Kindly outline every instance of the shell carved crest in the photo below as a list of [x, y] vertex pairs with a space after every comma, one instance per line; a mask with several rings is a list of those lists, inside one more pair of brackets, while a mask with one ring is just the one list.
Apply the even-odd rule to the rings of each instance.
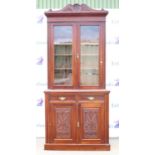
[[67, 13], [67, 11], [71, 12], [75, 12], [86, 11], [96, 11], [92, 9], [85, 4], [80, 4], [82, 5], [78, 4], [72, 4], [74, 5], [70, 4], [68, 5], [61, 10], [62, 11], [66, 11]]

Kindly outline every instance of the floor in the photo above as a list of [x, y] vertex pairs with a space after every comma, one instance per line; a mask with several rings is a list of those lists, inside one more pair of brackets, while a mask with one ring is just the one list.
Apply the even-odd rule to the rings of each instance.
[[[61, 154], [66, 155], [79, 155], [79, 151], [48, 151], [46, 150], [45, 152], [44, 147], [44, 143], [45, 139], [43, 138], [37, 138], [36, 142], [37, 148], [37, 154], [35, 155], [63, 155]], [[119, 139], [117, 138], [110, 138], [111, 151], [80, 151], [80, 155], [95, 155], [93, 154], [98, 155], [118, 155], [119, 153]]]

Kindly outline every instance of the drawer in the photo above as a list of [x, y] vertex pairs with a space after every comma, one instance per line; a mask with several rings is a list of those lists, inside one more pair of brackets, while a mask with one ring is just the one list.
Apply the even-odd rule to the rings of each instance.
[[102, 101], [103, 103], [104, 99], [104, 96], [100, 95], [80, 95], [79, 98], [80, 101]]
[[71, 101], [75, 101], [75, 96], [73, 95], [59, 94], [61, 95], [49, 95], [49, 102], [62, 102]]

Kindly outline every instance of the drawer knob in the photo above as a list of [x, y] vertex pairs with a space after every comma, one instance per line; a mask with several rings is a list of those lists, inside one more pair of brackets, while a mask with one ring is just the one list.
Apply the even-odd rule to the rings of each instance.
[[94, 100], [96, 98], [92, 96], [89, 97], [86, 97], [90, 100]]
[[62, 96], [58, 98], [60, 99], [59, 100], [63, 101], [67, 98], [63, 96]]

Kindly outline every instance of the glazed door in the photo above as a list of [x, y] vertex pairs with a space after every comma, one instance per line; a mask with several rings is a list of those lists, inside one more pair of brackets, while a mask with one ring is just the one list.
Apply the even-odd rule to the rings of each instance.
[[50, 110], [50, 115], [49, 119], [50, 125], [49, 123], [50, 128], [48, 129], [50, 129], [49, 134], [50, 132], [50, 142], [53, 143], [72, 143], [76, 141], [76, 108], [75, 103], [52, 103], [51, 106]]
[[50, 33], [49, 38], [49, 52], [48, 59], [49, 57], [48, 64], [49, 62], [48, 69], [48, 88], [105, 88], [105, 53], [104, 28], [104, 24], [96, 23], [85, 23], [81, 24], [77, 23], [71, 24], [64, 24], [60, 24], [55, 24], [49, 25], [49, 29]]
[[79, 58], [79, 84], [80, 88], [99, 88], [104, 87], [104, 79], [105, 81], [104, 72], [104, 50], [103, 31], [103, 25], [99, 24], [101, 23], [95, 24], [89, 24], [83, 23], [85, 24], [79, 24], [78, 30], [79, 32], [79, 40], [78, 44]]
[[74, 30], [75, 32], [75, 26], [74, 24], [70, 24], [70, 26], [67, 22], [67, 24], [54, 24], [51, 26], [50, 27], [51, 34], [49, 38], [50, 42], [49, 53], [49, 77], [48, 83], [49, 87], [50, 88], [54, 87], [55, 88], [70, 88], [74, 87], [75, 76], [74, 74], [75, 70], [73, 67], [75, 66], [74, 55], [75, 49], [74, 51], [75, 45], [75, 35]]
[[100, 143], [104, 142], [104, 112], [103, 103], [81, 103], [80, 106], [79, 122], [80, 124], [79, 142], [82, 143]]

